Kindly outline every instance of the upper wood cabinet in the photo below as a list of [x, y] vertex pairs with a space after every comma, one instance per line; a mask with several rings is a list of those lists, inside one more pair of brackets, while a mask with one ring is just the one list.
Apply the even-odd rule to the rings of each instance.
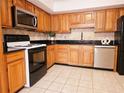
[[38, 21], [37, 26], [38, 24], [37, 29], [39, 32], [43, 32], [44, 28], [44, 24], [43, 20], [44, 18], [43, 11], [37, 7], [35, 7], [35, 11], [34, 11], [37, 17]]
[[70, 21], [70, 25], [82, 24], [81, 23], [81, 14], [79, 13], [72, 13], [74, 14], [70, 14], [69, 17]]
[[34, 13], [34, 5], [27, 1], [26, 4], [26, 10], [30, 11], [30, 12]]
[[120, 8], [119, 11], [119, 16], [124, 16], [124, 8]]
[[70, 28], [69, 19], [69, 15], [65, 14], [61, 15], [60, 16], [60, 20], [61, 24], [60, 25], [60, 29], [61, 33], [65, 33], [70, 32]]
[[93, 12], [84, 12], [82, 16], [85, 17], [81, 20], [85, 23], [83, 24], [94, 24], [95, 22], [95, 13]]
[[117, 25], [118, 11], [118, 9], [109, 9], [107, 10], [106, 11], [106, 18], [105, 31], [107, 32], [116, 31]]
[[96, 27], [96, 32], [100, 32], [105, 31], [105, 24], [106, 20], [105, 22], [106, 17], [105, 12], [106, 11], [102, 10], [100, 11], [96, 11], [96, 22], [95, 20]]
[[2, 27], [7, 28], [11, 28], [12, 26], [12, 21], [11, 10], [12, 4], [12, 0], [2, 0], [2, 4], [1, 7], [2, 5], [1, 9], [2, 7], [1, 12], [2, 16], [1, 14], [2, 18]]
[[69, 46], [70, 52], [70, 64], [73, 65], [78, 65], [80, 59], [79, 56], [80, 55], [79, 50], [79, 45], [71, 45]]
[[91, 67], [93, 66], [93, 62], [94, 52], [94, 47], [92, 46], [88, 46], [82, 45], [84, 46], [80, 46], [80, 53], [79, 57], [80, 57], [79, 65]]
[[48, 14], [44, 12], [43, 14], [43, 18], [44, 24], [43, 23], [44, 28], [44, 32], [48, 32], [51, 31], [51, 16]]
[[60, 28], [60, 17], [57, 15], [52, 15], [51, 18], [51, 28], [52, 32], [59, 32]]
[[51, 26], [53, 32], [62, 33], [66, 33], [70, 32], [70, 28], [69, 19], [69, 15], [65, 14], [62, 14], [58, 15], [52, 15], [51, 20], [51, 24], [52, 28]]
[[13, 0], [13, 4], [18, 7], [25, 9], [26, 7], [26, 0]]
[[117, 25], [118, 11], [118, 9], [108, 9], [106, 10], [96, 11], [96, 32], [112, 32], [116, 31]]

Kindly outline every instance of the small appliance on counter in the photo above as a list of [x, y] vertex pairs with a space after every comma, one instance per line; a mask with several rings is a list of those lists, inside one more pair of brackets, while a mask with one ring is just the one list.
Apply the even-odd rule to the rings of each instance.
[[25, 49], [25, 58], [26, 74], [26, 82], [25, 86], [27, 87], [31, 87], [33, 85], [44, 76], [47, 72], [47, 63], [46, 54], [47, 56], [46, 51], [46, 44], [32, 44], [30, 43], [30, 39], [28, 35], [4, 35], [4, 40], [6, 47], [5, 51], [6, 50], [7, 53], [7, 50], [12, 49]]
[[118, 47], [118, 58], [117, 71], [120, 75], [124, 75], [124, 16], [121, 16], [117, 21], [117, 33], [116, 31], [115, 35], [116, 42], [117, 40], [119, 44]]

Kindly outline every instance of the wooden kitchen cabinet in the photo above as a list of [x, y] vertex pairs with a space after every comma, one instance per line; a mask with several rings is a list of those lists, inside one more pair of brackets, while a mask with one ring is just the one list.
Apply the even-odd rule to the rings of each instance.
[[80, 58], [79, 57], [80, 53], [79, 49], [79, 45], [69, 45], [70, 53], [70, 63], [68, 64], [74, 65], [78, 65], [79, 63]]
[[54, 63], [55, 61], [55, 46], [53, 45], [51, 45], [47, 47], [47, 68], [51, 67]]
[[93, 63], [94, 53], [94, 46], [86, 45], [82, 45], [84, 46], [80, 46], [80, 50], [79, 50], [80, 52], [79, 55], [80, 53], [79, 57], [80, 57], [79, 65], [84, 66], [93, 67]]
[[67, 14], [63, 14], [61, 15], [60, 16], [60, 24], [61, 22], [60, 27], [60, 31], [59, 29], [60, 33], [66, 33], [70, 32], [70, 28], [69, 19], [69, 15]]
[[44, 12], [43, 14], [44, 14], [43, 20], [44, 22], [44, 32], [50, 32], [51, 30], [51, 16], [48, 14]]
[[26, 0], [13, 0], [13, 5], [14, 5], [21, 8], [26, 9]]
[[[1, 17], [1, 11], [0, 14], [0, 47], [1, 45], [0, 50], [0, 93], [8, 93], [8, 84], [7, 71], [7, 65], [5, 61], [4, 63], [4, 59], [3, 48], [3, 41], [2, 43], [3, 39], [2, 41], [3, 37], [2, 30]], [[1, 10], [1, 6], [0, 8]], [[2, 0], [2, 1], [3, 1], [4, 0]]]
[[60, 23], [61, 25], [60, 20], [60, 16], [58, 15], [52, 15], [51, 18], [51, 31], [54, 32], [59, 32], [60, 28]]
[[83, 17], [84, 23], [85, 24], [94, 24], [95, 22], [95, 13], [93, 12], [84, 12], [83, 15], [84, 19]]
[[12, 27], [12, 23], [11, 10], [12, 4], [12, 0], [2, 0], [2, 3], [1, 7], [2, 5], [1, 9], [2, 7], [1, 12], [2, 16], [1, 14], [2, 18], [2, 27], [7, 28], [11, 28]]
[[105, 22], [106, 18], [106, 16], [105, 12], [106, 14], [105, 10], [99, 10], [101, 11], [96, 11], [96, 22], [95, 20], [96, 28], [95, 26], [96, 32], [104, 32], [105, 30], [105, 24], [106, 20]]
[[79, 13], [74, 13], [69, 15], [70, 21], [70, 25], [82, 24], [81, 23], [81, 14]]
[[38, 32], [42, 32], [44, 30], [44, 26], [43, 17], [44, 19], [43, 15], [43, 11], [37, 7], [35, 7], [35, 11], [34, 11], [37, 17], [38, 23], [37, 24], [37, 28]]
[[6, 54], [5, 56], [7, 64], [8, 71], [8, 75], [9, 89], [9, 93], [15, 93], [16, 92], [25, 85], [25, 79], [26, 81], [25, 72], [25, 66], [24, 55], [24, 51], [17, 51], [19, 52], [14, 52]]
[[67, 45], [56, 45], [55, 48], [55, 61], [56, 63], [67, 64], [69, 63], [69, 46]]
[[112, 32], [116, 31], [117, 25], [118, 11], [118, 9], [108, 9], [104, 10], [96, 11], [96, 32]]
[[62, 14], [58, 15], [52, 15], [51, 20], [51, 25], [52, 27], [51, 28], [53, 32], [60, 33], [66, 33], [70, 32], [70, 27], [69, 23], [70, 25], [69, 20], [69, 15], [67, 14]]
[[124, 16], [124, 8], [120, 8], [119, 11], [119, 16]]
[[107, 9], [106, 12], [106, 16], [105, 29], [106, 32], [112, 32], [116, 31], [117, 25], [118, 11], [118, 9]]
[[26, 5], [26, 10], [31, 12], [34, 13], [34, 8], [35, 6], [29, 2], [27, 0]]

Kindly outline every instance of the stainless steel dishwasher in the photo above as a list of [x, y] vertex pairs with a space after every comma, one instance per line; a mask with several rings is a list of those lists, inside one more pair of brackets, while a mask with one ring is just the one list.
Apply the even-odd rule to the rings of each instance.
[[94, 55], [94, 67], [97, 68], [109, 69], [113, 69], [114, 67], [114, 63], [115, 49], [117, 47], [113, 46], [95, 46]]

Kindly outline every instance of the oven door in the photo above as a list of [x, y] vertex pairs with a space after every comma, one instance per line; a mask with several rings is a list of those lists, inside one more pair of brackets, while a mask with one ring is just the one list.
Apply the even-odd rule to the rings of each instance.
[[28, 53], [29, 55], [29, 67], [30, 73], [32, 73], [40, 68], [42, 68], [45, 64], [46, 66], [46, 47], [41, 47], [37, 48], [29, 49]]
[[46, 61], [47, 63], [46, 56], [46, 47], [41, 47], [37, 48], [31, 49], [28, 50], [29, 58], [29, 65], [30, 79], [30, 86], [34, 85], [37, 81], [41, 79], [47, 72], [47, 65]]

